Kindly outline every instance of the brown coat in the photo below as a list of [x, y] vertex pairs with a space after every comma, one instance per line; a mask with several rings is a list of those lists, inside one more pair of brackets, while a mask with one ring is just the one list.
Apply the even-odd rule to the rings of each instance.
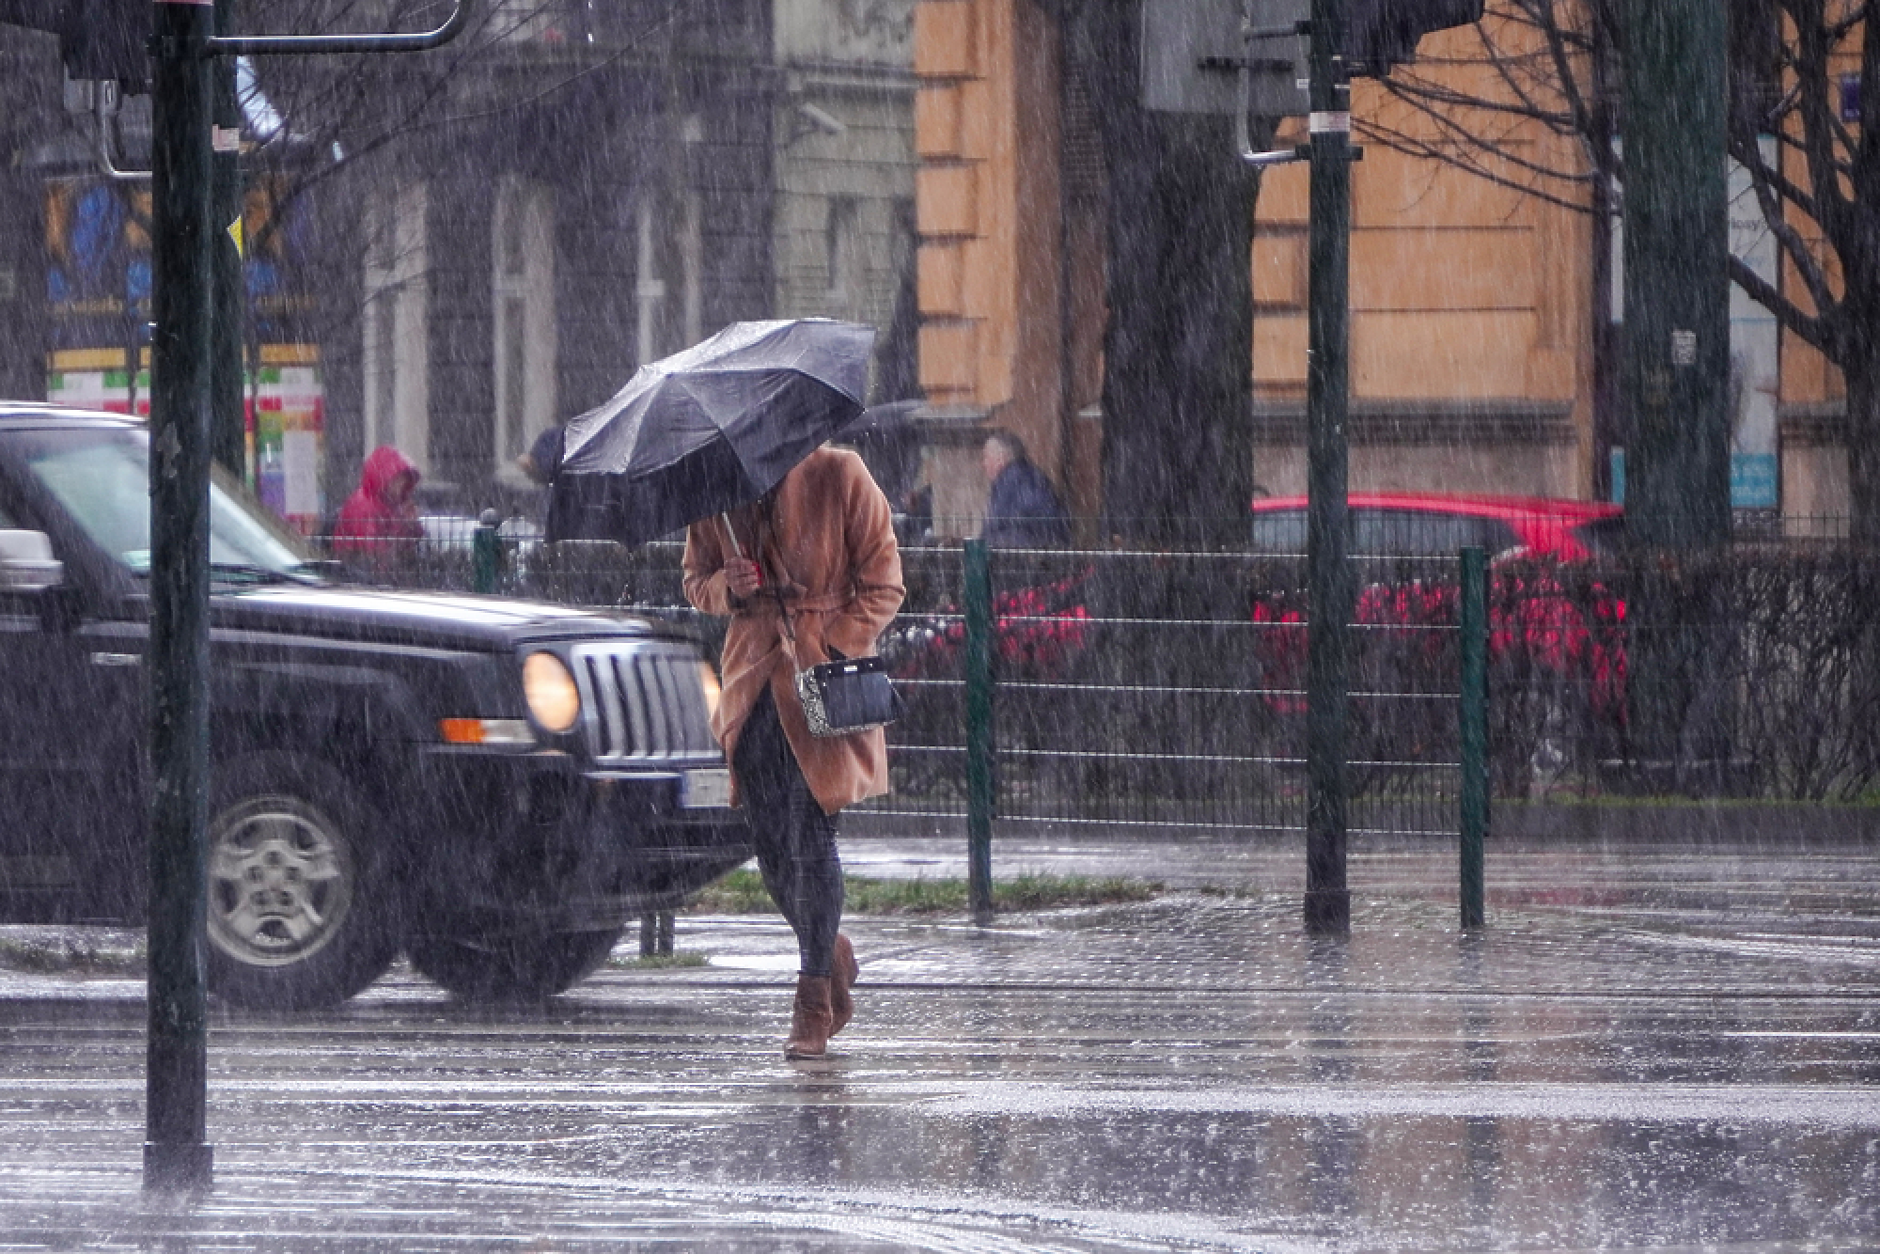
[[733, 762], [738, 735], [768, 684], [784, 731], [812, 793], [827, 814], [888, 789], [885, 735], [882, 729], [823, 739], [810, 735], [797, 695], [773, 585], [782, 590], [795, 629], [797, 661], [805, 667], [828, 661], [830, 647], [849, 657], [873, 655], [878, 635], [890, 624], [904, 597], [901, 565], [888, 502], [860, 458], [852, 452], [824, 447], [795, 467], [777, 488], [769, 512], [754, 504], [730, 512], [738, 543], [747, 557], [760, 554], [766, 585], [744, 602], [730, 597], [721, 566], [732, 553], [721, 517], [713, 516], [690, 525], [684, 558], [685, 592], [692, 605], [707, 614], [732, 616], [721, 658], [723, 691], [712, 729]]

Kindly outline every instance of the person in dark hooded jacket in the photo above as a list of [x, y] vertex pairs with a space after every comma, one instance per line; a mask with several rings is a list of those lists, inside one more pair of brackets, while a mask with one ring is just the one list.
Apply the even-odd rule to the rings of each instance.
[[1062, 546], [1070, 541], [1069, 517], [1048, 478], [1029, 459], [1023, 442], [1014, 434], [1001, 430], [990, 433], [982, 449], [982, 467], [991, 485], [982, 537], [992, 547], [1036, 548]]
[[333, 532], [333, 549], [341, 557], [370, 557], [382, 560], [424, 535], [413, 496], [421, 473], [393, 446], [380, 446], [366, 457], [359, 486], [342, 505]]

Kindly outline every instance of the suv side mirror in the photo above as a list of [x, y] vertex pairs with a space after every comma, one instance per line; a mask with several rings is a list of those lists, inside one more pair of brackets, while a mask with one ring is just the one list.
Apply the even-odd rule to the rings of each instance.
[[0, 592], [36, 593], [61, 586], [65, 580], [63, 563], [54, 559], [49, 539], [44, 532], [24, 530], [0, 530]]

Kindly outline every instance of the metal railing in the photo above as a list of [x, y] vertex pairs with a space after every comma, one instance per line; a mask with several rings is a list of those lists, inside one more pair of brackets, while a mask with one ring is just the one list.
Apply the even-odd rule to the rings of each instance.
[[[1102, 833], [1105, 829], [1203, 834], [1278, 834], [1303, 830], [1305, 814], [1303, 560], [1246, 553], [1009, 549], [990, 552], [990, 636], [995, 814], [1005, 830]], [[1392, 597], [1361, 597], [1353, 680], [1351, 829], [1355, 832], [1454, 836], [1459, 826], [1458, 652], [1453, 609], [1456, 557], [1358, 559], [1362, 583], [1371, 588], [1446, 590], [1451, 611], [1443, 622], [1406, 618]], [[907, 833], [955, 831], [968, 815], [968, 626], [962, 549], [912, 547], [901, 550], [908, 598], [879, 643], [908, 705], [890, 736], [891, 795], [855, 807]], [[608, 606], [684, 624], [711, 649], [721, 640], [725, 623], [694, 612], [683, 599], [680, 543], [656, 542], [632, 550], [605, 542], [541, 544], [468, 529], [389, 549], [361, 567], [366, 577], [402, 586], [489, 590], [574, 604]]]
[[[1880, 790], [1880, 647], [1880, 557], [1846, 545], [1776, 541], [1742, 543], [1710, 554], [1607, 554], [1568, 563], [1499, 555], [1485, 573], [1485, 750], [1493, 796], [1526, 801], [1676, 795], [1855, 804]], [[1285, 833], [1304, 824], [1305, 560], [1282, 554], [1105, 550], [992, 550], [989, 613], [996, 811], [1005, 830]], [[1461, 668], [1457, 556], [1389, 556], [1359, 555], [1351, 683], [1352, 832], [1450, 835], [1458, 832]], [[890, 737], [894, 794], [867, 806], [886, 825], [911, 832], [954, 830], [967, 811], [966, 598], [960, 548], [903, 548], [908, 600], [881, 643], [911, 708]], [[480, 586], [567, 603], [615, 606], [684, 623], [711, 648], [725, 625], [685, 607], [677, 543], [540, 545], [523, 534], [504, 541]], [[474, 540], [468, 532], [409, 547], [372, 576], [407, 586], [477, 587]]]

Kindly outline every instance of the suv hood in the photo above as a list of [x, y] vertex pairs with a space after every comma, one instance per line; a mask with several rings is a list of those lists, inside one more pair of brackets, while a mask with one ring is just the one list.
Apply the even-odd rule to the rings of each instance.
[[213, 617], [216, 628], [263, 631], [428, 647], [504, 650], [533, 639], [672, 635], [647, 620], [610, 612], [494, 597], [410, 591], [395, 591], [334, 585], [307, 586], [274, 586], [221, 592], [213, 598]]

